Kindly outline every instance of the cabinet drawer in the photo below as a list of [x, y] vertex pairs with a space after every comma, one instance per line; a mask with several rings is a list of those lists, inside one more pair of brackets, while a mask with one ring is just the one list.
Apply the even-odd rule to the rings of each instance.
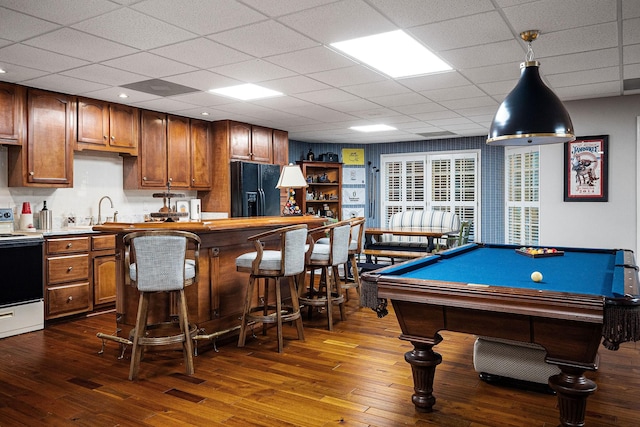
[[46, 243], [47, 249], [47, 253], [50, 254], [75, 253], [76, 252], [88, 252], [90, 248], [89, 241], [89, 236], [84, 236], [80, 237], [67, 238], [53, 239], [47, 239]]
[[88, 279], [89, 275], [89, 254], [80, 254], [75, 255], [56, 257], [51, 257], [47, 259], [47, 275], [49, 284], [60, 283]]
[[99, 250], [115, 249], [116, 242], [115, 235], [100, 235], [98, 236], [92, 236], [91, 238], [92, 250], [96, 251]]
[[90, 300], [90, 285], [88, 281], [79, 283], [54, 287], [49, 287], [46, 294], [47, 300], [47, 318], [61, 317], [63, 315], [67, 315], [87, 311], [91, 309]]

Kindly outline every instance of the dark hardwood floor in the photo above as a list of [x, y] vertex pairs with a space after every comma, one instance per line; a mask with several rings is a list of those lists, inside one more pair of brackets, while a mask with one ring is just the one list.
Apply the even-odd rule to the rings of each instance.
[[[326, 331], [321, 316], [305, 324], [306, 342], [286, 339], [284, 354], [277, 354], [275, 330], [248, 340], [245, 348], [237, 348], [233, 341], [220, 345], [217, 353], [209, 346], [195, 358], [195, 376], [184, 376], [181, 352], [176, 351], [148, 352], [141, 365], [140, 381], [127, 381], [130, 349], [123, 360], [118, 360], [119, 346], [110, 342], [102, 356], [98, 354], [101, 344], [96, 332], [112, 333], [115, 327], [115, 314], [111, 313], [50, 325], [44, 330], [0, 340], [0, 426], [76, 425], [81, 426], [170, 426], [186, 425], [207, 426], [395, 426], [402, 425], [468, 427], [493, 426], [557, 426], [558, 418], [555, 396], [489, 385], [480, 381], [472, 365], [473, 336], [443, 331], [444, 341], [436, 347], [444, 359], [437, 369], [434, 389], [437, 400], [433, 413], [417, 414], [411, 401], [413, 385], [410, 366], [404, 361], [404, 353], [412, 347], [397, 338], [400, 332], [394, 314], [380, 320], [370, 309], [358, 309], [354, 296], [349, 303], [347, 321], [336, 322], [334, 332]], [[626, 343], [617, 353], [601, 349], [601, 369], [589, 376], [597, 381], [599, 389], [588, 401], [586, 426], [640, 426], [640, 343]], [[295, 327], [285, 326], [285, 337], [295, 338]]]

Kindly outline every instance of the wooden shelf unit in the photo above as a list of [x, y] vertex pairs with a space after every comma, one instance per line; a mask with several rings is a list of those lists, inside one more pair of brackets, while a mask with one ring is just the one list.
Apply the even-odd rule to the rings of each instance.
[[[307, 178], [308, 187], [305, 189], [296, 190], [296, 201], [304, 214], [316, 214], [320, 211], [320, 216], [325, 216], [325, 205], [328, 206], [333, 218], [340, 220], [342, 213], [342, 163], [333, 162], [298, 161], [297, 164], [301, 167], [303, 175]], [[308, 197], [314, 197], [309, 200]], [[312, 213], [310, 209], [314, 209]]]

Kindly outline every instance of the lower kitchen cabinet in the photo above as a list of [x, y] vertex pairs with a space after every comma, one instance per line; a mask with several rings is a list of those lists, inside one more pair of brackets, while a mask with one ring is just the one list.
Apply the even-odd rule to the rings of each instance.
[[89, 312], [96, 308], [115, 303], [115, 236], [110, 234], [88, 235], [67, 234], [45, 237], [45, 270], [46, 274], [45, 291], [45, 321]]

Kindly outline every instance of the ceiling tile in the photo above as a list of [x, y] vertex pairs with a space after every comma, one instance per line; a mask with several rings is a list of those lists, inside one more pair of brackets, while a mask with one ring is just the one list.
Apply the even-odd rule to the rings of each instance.
[[295, 73], [289, 70], [263, 60], [255, 58], [251, 60], [212, 68], [209, 70], [215, 73], [239, 80], [243, 82], [255, 83], [263, 81], [293, 76]]
[[542, 36], [546, 38], [548, 33], [608, 22], [616, 21], [617, 13], [616, 0], [541, 0], [522, 4], [511, 7], [504, 7], [503, 12], [517, 33], [528, 30], [536, 29], [541, 31]]
[[623, 45], [627, 45], [636, 44], [640, 43], [640, 18], [636, 18], [634, 19], [627, 19], [622, 22], [622, 27], [623, 31], [622, 36]]
[[234, 29], [213, 35], [208, 38], [259, 58], [312, 47], [317, 45], [318, 43], [294, 31], [275, 21], [267, 21]]
[[316, 80], [300, 75], [295, 76], [261, 82], [263, 83], [261, 85], [286, 94], [294, 94], [314, 91], [328, 89], [329, 86]]
[[76, 95], [81, 93], [94, 91], [106, 88], [108, 86], [92, 82], [79, 80], [69, 77], [57, 74], [51, 74], [22, 82], [25, 84], [25, 85], [53, 91]]
[[598, 68], [598, 69], [580, 71], [576, 71], [569, 73], [556, 74], [552, 75], [547, 75], [548, 80], [554, 89], [562, 87], [587, 84], [615, 81], [619, 83], [621, 70], [617, 67]]
[[309, 74], [307, 75], [311, 78], [316, 79], [329, 85], [339, 87], [349, 86], [358, 84], [369, 83], [384, 80], [387, 78], [382, 75], [365, 67], [358, 65], [353, 65], [349, 67]]
[[118, 6], [107, 0], [49, 0], [45, 1], [39, 0], [2, 0], [2, 5], [14, 10], [49, 21], [64, 25], [69, 25], [82, 20], [102, 14], [117, 8]]
[[206, 38], [198, 38], [151, 50], [150, 52], [173, 60], [195, 66], [203, 69], [249, 60], [250, 56], [238, 51], [215, 42]]
[[242, 83], [241, 81], [224, 76], [205, 70], [200, 70], [191, 72], [168, 76], [162, 79], [175, 83], [176, 83], [206, 91], [217, 88], [240, 84]]
[[124, 100], [118, 96], [125, 91], [128, 96], [126, 100], [128, 105], [134, 105], [135, 103], [158, 98], [158, 96], [132, 90], [125, 90], [119, 87], [113, 87], [109, 88], [83, 93], [84, 96], [88, 97], [122, 104]]
[[623, 64], [633, 64], [640, 63], [640, 43], [635, 45], [625, 46], [623, 49]]
[[68, 57], [36, 48], [20, 44], [14, 44], [0, 49], [0, 61], [35, 69], [52, 72], [58, 72], [82, 66], [88, 63], [82, 60]]
[[454, 71], [446, 72], [421, 76], [402, 79], [398, 80], [398, 83], [418, 92], [424, 90], [438, 89], [462, 86], [467, 85], [470, 83], [466, 78], [459, 73]]
[[63, 28], [58, 30], [33, 38], [24, 42], [25, 44], [50, 51], [93, 62], [98, 62], [135, 53], [136, 49], [113, 42], [69, 28]]
[[157, 111], [170, 112], [176, 112], [182, 110], [189, 109], [193, 109], [195, 105], [183, 102], [182, 102], [173, 98], [164, 98], [158, 98], [146, 101], [142, 101], [135, 104], [138, 107]]
[[464, 0], [430, 0], [427, 6], [423, 0], [368, 0], [373, 5], [392, 21], [401, 27], [405, 28], [430, 23], [449, 20], [457, 17], [475, 14], [493, 10], [494, 8], [490, 0], [476, 0], [472, 1]]
[[319, 46], [308, 49], [277, 55], [266, 57], [266, 60], [299, 73], [304, 74], [330, 70], [352, 66], [354, 61], [323, 46]]
[[342, 90], [335, 88], [329, 88], [331, 89], [326, 89], [315, 91], [296, 94], [296, 98], [305, 100], [314, 103], [332, 103], [356, 99], [355, 96]]
[[408, 93], [409, 89], [393, 80], [388, 79], [383, 81], [347, 86], [343, 87], [343, 90], [362, 97], [369, 97], [374, 94], [378, 96], [394, 95]]
[[21, 41], [34, 36], [52, 31], [60, 26], [31, 16], [0, 7], [0, 21], [3, 25], [0, 25], [0, 38], [13, 41]]
[[276, 17], [289, 14], [329, 3], [335, 2], [335, 0], [299, 0], [293, 1], [271, 0], [241, 0], [242, 3], [246, 4], [270, 17]]
[[158, 78], [188, 72], [195, 71], [196, 68], [165, 58], [145, 52], [135, 54], [103, 62], [104, 66], [105, 65], [140, 74], [145, 76]]
[[73, 28], [129, 46], [141, 49], [151, 49], [194, 38], [195, 34], [130, 9], [119, 9], [112, 12], [74, 24]]
[[525, 49], [516, 39], [509, 41], [504, 41], [466, 48], [455, 49], [447, 51], [440, 52], [441, 57], [456, 69], [463, 69], [486, 66], [504, 63], [510, 63], [524, 59]]
[[[4, 62], [0, 59], [0, 66], [6, 73], [2, 75], [1, 80], [9, 82], [18, 83], [29, 80], [48, 74], [48, 73], [43, 71]], [[0, 57], [1, 59], [3, 56], [0, 50]]]
[[255, 10], [233, 0], [191, 0], [187, 1], [163, 0], [146, 0], [132, 6], [134, 9], [169, 23], [200, 35], [206, 35], [257, 22], [267, 18]]
[[[513, 39], [513, 35], [509, 27], [499, 14], [498, 12], [491, 12], [473, 15], [451, 20], [415, 27], [410, 29], [410, 33], [420, 40], [430, 49], [437, 52], [443, 50], [447, 50]], [[465, 31], [460, 31], [460, 28], [473, 28], [474, 30], [472, 35]]]
[[[344, 0], [282, 17], [280, 21], [319, 42], [327, 45], [332, 43], [384, 32], [396, 30], [396, 26], [373, 8], [361, 0]], [[354, 26], [354, 22], [359, 23]]]
[[98, 64], [89, 65], [61, 72], [62, 75], [95, 82], [111, 86], [119, 86], [137, 81], [144, 80], [145, 76], [114, 68]]

